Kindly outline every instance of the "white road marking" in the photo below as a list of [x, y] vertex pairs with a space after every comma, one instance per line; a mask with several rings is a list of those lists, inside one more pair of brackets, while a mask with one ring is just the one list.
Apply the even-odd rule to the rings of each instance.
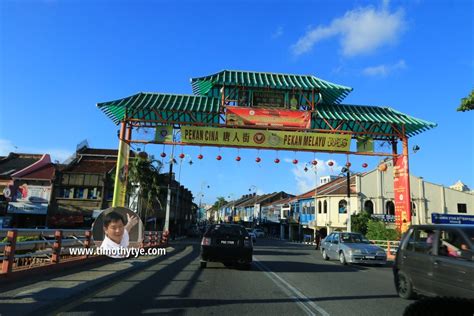
[[329, 314], [322, 308], [313, 302], [300, 291], [294, 287], [289, 283], [272, 271], [262, 263], [254, 256], [253, 261], [259, 269], [263, 271], [267, 277], [268, 277], [285, 293], [290, 297], [294, 299], [297, 304], [309, 315], [316, 315], [329, 316]]

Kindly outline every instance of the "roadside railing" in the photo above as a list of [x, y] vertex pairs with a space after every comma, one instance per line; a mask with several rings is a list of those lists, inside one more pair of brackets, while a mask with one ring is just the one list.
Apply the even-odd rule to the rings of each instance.
[[[86, 255], [82, 256], [72, 255], [70, 251], [71, 248], [96, 248], [95, 244], [92, 239], [92, 233], [90, 230], [62, 229], [0, 229], [0, 258], [2, 262], [0, 274], [7, 274], [13, 271], [25, 270], [31, 268], [86, 258], [91, 257], [91, 255]], [[150, 247], [163, 246], [167, 240], [163, 238], [162, 232], [156, 231], [145, 231], [143, 242], [138, 246], [143, 247]]]
[[382, 248], [386, 251], [387, 255], [387, 259], [394, 259], [397, 251], [401, 241], [378, 240], [370, 240], [371, 243], [376, 245]]

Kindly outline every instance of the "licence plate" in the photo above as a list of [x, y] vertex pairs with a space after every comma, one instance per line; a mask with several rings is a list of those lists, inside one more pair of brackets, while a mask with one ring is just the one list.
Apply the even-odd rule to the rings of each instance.
[[365, 256], [366, 259], [375, 259], [375, 256]]
[[235, 241], [231, 241], [221, 240], [221, 244], [223, 244], [234, 245], [235, 243]]

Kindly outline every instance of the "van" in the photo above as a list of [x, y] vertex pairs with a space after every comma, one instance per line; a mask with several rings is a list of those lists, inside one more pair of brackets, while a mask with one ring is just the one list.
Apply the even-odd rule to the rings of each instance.
[[464, 298], [474, 298], [474, 226], [466, 225], [420, 225], [411, 226], [401, 240], [396, 256], [393, 268], [395, 287], [400, 297], [406, 299], [415, 298], [417, 293], [426, 296], [438, 296]]

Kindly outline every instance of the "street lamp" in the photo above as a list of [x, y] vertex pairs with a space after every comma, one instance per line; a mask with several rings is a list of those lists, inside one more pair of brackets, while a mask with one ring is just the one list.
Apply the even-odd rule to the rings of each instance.
[[346, 166], [341, 169], [341, 173], [346, 173], [347, 181], [347, 196], [348, 200], [347, 202], [346, 209], [348, 217], [347, 224], [347, 231], [350, 232], [351, 232], [351, 221], [350, 202], [350, 173], [349, 166], [350, 168], [350, 163], [347, 163]]
[[199, 193], [198, 191], [199, 198], [200, 198], [199, 202], [199, 206], [198, 210], [197, 219], [199, 222], [200, 218], [200, 214], [202, 206], [202, 199], [204, 196], [204, 189], [208, 189], [211, 187], [206, 183], [208, 182], [203, 181], [201, 184], [201, 189]]
[[[229, 197], [227, 198], [232, 199], [232, 206], [231, 211], [232, 221], [230, 222], [234, 222], [235, 214], [235, 195], [232, 193], [227, 196]], [[225, 221], [225, 218], [224, 219]]]
[[[252, 191], [253, 188], [255, 191], [254, 207], [253, 210], [253, 225], [255, 229], [255, 221], [256, 223], [255, 216], [255, 210], [257, 202], [257, 186], [253, 185], [251, 185], [249, 189], [249, 191]], [[259, 209], [259, 225], [261, 221], [261, 216], [260, 207]]]

